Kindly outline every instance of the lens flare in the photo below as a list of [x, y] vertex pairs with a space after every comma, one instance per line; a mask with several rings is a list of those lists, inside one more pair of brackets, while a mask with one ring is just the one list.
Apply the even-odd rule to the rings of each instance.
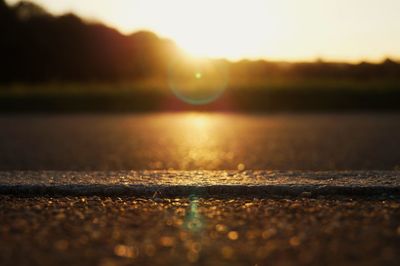
[[197, 233], [201, 232], [204, 225], [204, 222], [202, 217], [198, 209], [198, 205], [199, 201], [197, 197], [191, 195], [189, 199], [190, 203], [184, 223], [184, 228], [193, 233]]
[[175, 95], [184, 102], [195, 105], [201, 105], [210, 103], [214, 101], [223, 93], [227, 86], [228, 80], [228, 73], [226, 64], [223, 62], [214, 60], [198, 59], [197, 60], [180, 58], [173, 61], [170, 65], [168, 78], [169, 86]]

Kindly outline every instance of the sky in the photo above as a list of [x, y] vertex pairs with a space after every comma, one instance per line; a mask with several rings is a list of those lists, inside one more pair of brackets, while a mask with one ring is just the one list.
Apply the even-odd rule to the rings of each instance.
[[[185, 51], [196, 56], [221, 57], [233, 60], [247, 59], [264, 59], [284, 61], [311, 61], [318, 59], [354, 62], [367, 61], [378, 62], [388, 57], [400, 59], [400, 0], [32, 0], [56, 15], [71, 12], [90, 20], [100, 21], [126, 34], [141, 30], [150, 30], [162, 37], [171, 38]], [[12, 4], [19, 0], [7, 0]]]

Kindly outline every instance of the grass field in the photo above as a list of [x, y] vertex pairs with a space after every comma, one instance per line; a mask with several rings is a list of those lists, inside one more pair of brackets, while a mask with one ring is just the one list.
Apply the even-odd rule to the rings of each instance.
[[303, 111], [380, 110], [400, 110], [400, 80], [316, 80], [295, 79], [281, 80], [236, 80], [228, 85], [221, 97], [214, 102], [203, 106], [192, 106], [184, 103], [177, 99], [168, 87], [167, 82], [158, 81], [100, 83], [96, 82], [86, 83], [63, 83], [57, 82], [41, 84], [18, 84], [0, 85], [0, 111], [7, 112], [20, 112], [41, 111], [45, 112], [114, 111], [169, 111], [192, 110], [223, 111]]

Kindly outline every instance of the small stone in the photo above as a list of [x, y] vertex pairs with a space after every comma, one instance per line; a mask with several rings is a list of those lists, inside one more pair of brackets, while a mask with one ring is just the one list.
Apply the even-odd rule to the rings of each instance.
[[228, 238], [231, 240], [237, 240], [239, 237], [239, 235], [237, 231], [230, 231], [228, 234]]
[[290, 245], [294, 247], [296, 247], [300, 245], [300, 239], [297, 237], [292, 237], [289, 241]]
[[172, 237], [166, 236], [164, 236], [160, 238], [160, 244], [165, 247], [172, 247], [175, 243], [175, 239]]

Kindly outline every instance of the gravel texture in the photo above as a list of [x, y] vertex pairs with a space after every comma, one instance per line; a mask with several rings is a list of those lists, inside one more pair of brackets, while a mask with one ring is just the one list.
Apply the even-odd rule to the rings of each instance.
[[400, 173], [396, 171], [358, 171], [336, 172], [271, 171], [124, 171], [103, 172], [13, 171], [0, 173], [0, 265], [97, 265], [101, 266], [122, 265], [334, 265], [397, 265], [400, 260]]
[[25, 198], [10, 196], [0, 196], [1, 205], [0, 212], [0, 265], [191, 265], [375, 265], [398, 265], [400, 258], [400, 200], [390, 200], [302, 198], [290, 199], [245, 199], [241, 198], [219, 199], [188, 198], [158, 199], [127, 197], [43, 197]]
[[92, 195], [101, 196], [131, 196], [186, 197], [192, 195], [207, 197], [216, 197], [223, 196], [230, 197], [239, 196], [243, 197], [292, 196], [304, 195], [315, 196], [380, 196], [394, 198], [400, 198], [400, 171], [363, 171], [329, 172], [279, 171], [125, 171], [103, 172], [84, 172], [30, 171], [26, 172], [13, 171], [11, 172], [0, 172], [0, 194], [40, 196], [45, 195], [88, 196]]

